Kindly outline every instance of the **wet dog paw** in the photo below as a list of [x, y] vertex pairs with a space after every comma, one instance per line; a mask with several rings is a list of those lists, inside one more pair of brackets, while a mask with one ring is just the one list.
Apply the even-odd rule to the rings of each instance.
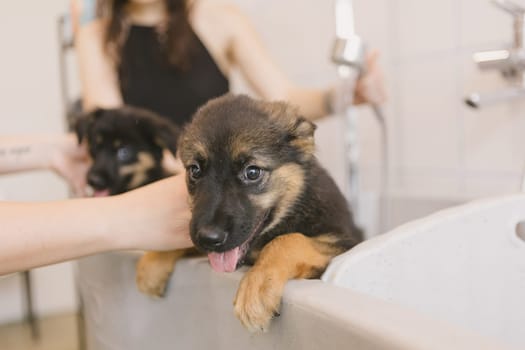
[[272, 318], [279, 315], [279, 310], [284, 284], [271, 274], [260, 271], [256, 271], [252, 269], [246, 273], [241, 282], [234, 301], [234, 312], [245, 328], [252, 332], [263, 332], [267, 331]]
[[165, 293], [167, 284], [173, 269], [173, 265], [168, 265], [159, 260], [153, 259], [146, 254], [138, 261], [136, 268], [136, 283], [139, 291], [147, 295], [158, 297], [163, 297]]

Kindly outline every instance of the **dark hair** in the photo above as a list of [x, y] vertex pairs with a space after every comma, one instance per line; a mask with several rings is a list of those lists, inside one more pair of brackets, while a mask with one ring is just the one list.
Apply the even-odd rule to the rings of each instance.
[[[165, 23], [159, 27], [159, 41], [166, 55], [167, 61], [181, 69], [187, 69], [190, 64], [190, 59], [193, 43], [193, 36], [192, 29], [189, 22], [189, 8], [187, 0], [164, 0], [167, 14], [167, 19]], [[128, 34], [129, 24], [126, 18], [125, 8], [129, 0], [98, 0], [98, 14], [103, 17], [108, 18], [108, 23], [105, 34], [104, 42], [105, 50], [116, 62], [120, 62], [120, 57], [124, 43]]]

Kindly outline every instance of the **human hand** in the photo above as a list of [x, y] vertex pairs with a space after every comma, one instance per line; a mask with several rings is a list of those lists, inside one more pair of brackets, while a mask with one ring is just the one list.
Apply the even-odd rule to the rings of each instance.
[[79, 145], [76, 136], [71, 133], [58, 137], [54, 145], [54, 150], [51, 157], [50, 164], [51, 169], [67, 181], [70, 185], [73, 191], [76, 196], [86, 196], [86, 180], [88, 170], [91, 164], [91, 160], [88, 153], [87, 146], [85, 143]]
[[376, 50], [369, 53], [366, 58], [366, 70], [362, 76], [358, 80], [356, 84], [354, 96], [354, 104], [360, 104], [369, 103], [377, 105], [380, 105], [386, 102], [387, 96], [384, 81], [384, 75], [378, 61], [379, 59], [379, 52]]
[[188, 195], [184, 175], [178, 175], [154, 183], [107, 199], [116, 201], [112, 207], [114, 211], [110, 217], [115, 221], [112, 226], [116, 230], [115, 235], [119, 241], [117, 245], [122, 249], [135, 249], [160, 251], [187, 248], [193, 246], [189, 234], [189, 224], [191, 217]]

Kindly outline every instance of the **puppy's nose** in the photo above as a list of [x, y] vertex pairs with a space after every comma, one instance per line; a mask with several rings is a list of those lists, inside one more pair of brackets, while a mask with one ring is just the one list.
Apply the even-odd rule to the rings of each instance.
[[107, 180], [101, 175], [96, 173], [89, 173], [87, 179], [88, 184], [95, 189], [106, 189], [108, 186]]
[[204, 227], [199, 230], [198, 235], [198, 244], [206, 249], [212, 249], [216, 248], [221, 245], [225, 242], [227, 237], [227, 233], [223, 230], [212, 227]]

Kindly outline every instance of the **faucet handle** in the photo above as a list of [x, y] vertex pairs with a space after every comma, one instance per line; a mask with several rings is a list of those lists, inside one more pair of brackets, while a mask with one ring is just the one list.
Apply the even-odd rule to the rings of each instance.
[[525, 8], [519, 5], [514, 2], [507, 0], [493, 0], [492, 3], [493, 5], [515, 17], [524, 17], [525, 15]]

